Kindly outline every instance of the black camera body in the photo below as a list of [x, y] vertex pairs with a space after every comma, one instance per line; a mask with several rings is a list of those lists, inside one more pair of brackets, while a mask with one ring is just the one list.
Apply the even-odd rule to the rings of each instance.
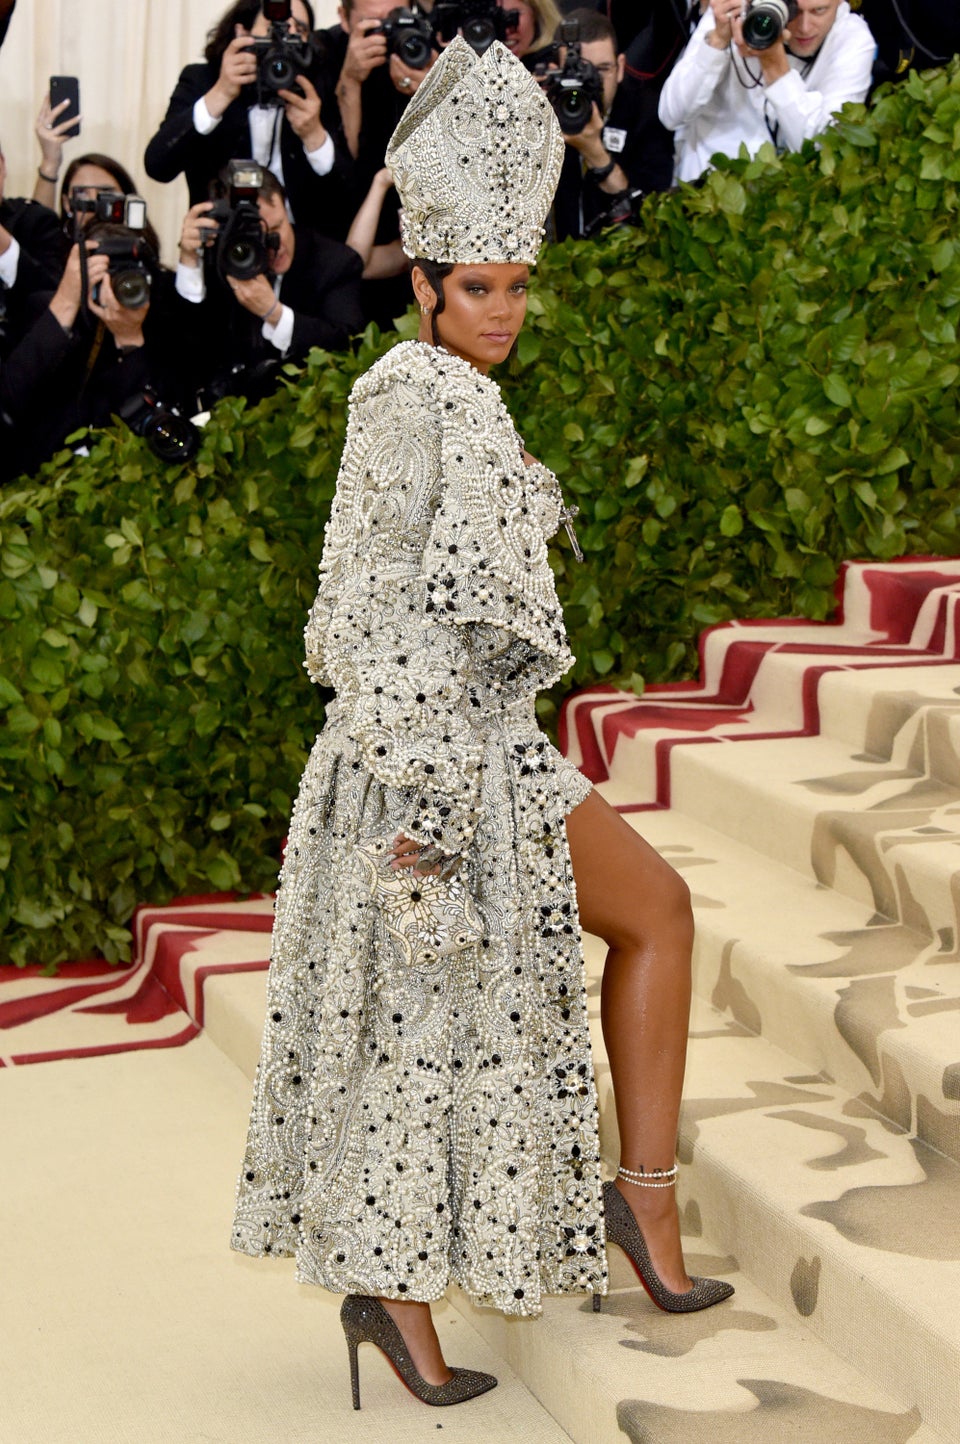
[[249, 46], [257, 62], [256, 87], [256, 104], [263, 106], [281, 106], [284, 102], [277, 93], [281, 90], [298, 90], [298, 76], [307, 73], [314, 62], [315, 54], [311, 41], [291, 32], [288, 25], [291, 14], [291, 0], [265, 0], [262, 13], [271, 23], [271, 32], [269, 36], [254, 39]]
[[195, 457], [200, 445], [200, 433], [190, 420], [182, 416], [177, 408], [165, 405], [151, 388], [131, 397], [120, 406], [119, 415], [135, 434], [145, 439], [151, 450], [162, 461], [173, 463], [184, 463]]
[[227, 167], [227, 195], [215, 201], [207, 216], [217, 222], [217, 231], [209, 230], [204, 245], [212, 251], [216, 272], [224, 281], [228, 278], [247, 280], [269, 272], [271, 254], [279, 248], [278, 233], [266, 231], [259, 209], [258, 199], [263, 180], [263, 167], [253, 160], [232, 160]]
[[799, 13], [799, 7], [795, 0], [748, 0], [742, 23], [743, 41], [756, 52], [768, 49], [779, 41], [785, 28]]
[[[96, 243], [96, 253], [109, 258], [108, 270], [114, 295], [119, 304], [129, 309], [138, 309], [149, 303], [154, 272], [158, 264], [158, 257], [143, 233], [146, 223], [146, 205], [142, 198], [110, 190], [98, 190], [94, 196], [85, 195], [77, 188], [70, 192], [70, 203], [74, 221], [74, 234], [86, 251], [86, 242]], [[92, 292], [92, 299], [99, 304], [99, 286]], [[85, 226], [81, 219], [85, 216], [92, 218]]]
[[544, 92], [554, 110], [564, 135], [575, 135], [582, 132], [592, 117], [594, 104], [603, 112], [603, 83], [599, 73], [591, 62], [582, 57], [579, 23], [574, 20], [562, 23], [560, 44], [567, 49], [562, 69], [544, 72]]
[[516, 28], [519, 22], [519, 11], [501, 9], [495, 0], [437, 0], [431, 12], [435, 33], [447, 44], [460, 32], [478, 55], [482, 55], [496, 39], [504, 43], [508, 30]]
[[[96, 243], [96, 254], [107, 256], [109, 260], [108, 271], [114, 296], [118, 303], [128, 309], [139, 309], [149, 303], [154, 271], [158, 258], [142, 234], [127, 227], [112, 223], [104, 223], [93, 227], [87, 237]], [[99, 304], [98, 286], [93, 293], [93, 300]]]
[[382, 34], [386, 37], [388, 54], [395, 54], [411, 69], [426, 70], [435, 51], [434, 27], [429, 18], [409, 8], [400, 6], [396, 8], [376, 27], [372, 27], [367, 33]]

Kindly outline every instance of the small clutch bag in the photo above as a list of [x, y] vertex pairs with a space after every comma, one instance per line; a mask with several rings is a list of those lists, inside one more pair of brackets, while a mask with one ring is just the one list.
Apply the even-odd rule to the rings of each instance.
[[484, 926], [467, 888], [456, 873], [445, 879], [435, 874], [419, 875], [411, 867], [393, 868], [390, 864], [393, 856], [392, 841], [380, 838], [356, 844], [354, 855], [366, 871], [371, 897], [379, 906], [385, 928], [400, 948], [408, 965], [423, 970], [438, 970], [455, 954], [475, 944], [484, 935]]

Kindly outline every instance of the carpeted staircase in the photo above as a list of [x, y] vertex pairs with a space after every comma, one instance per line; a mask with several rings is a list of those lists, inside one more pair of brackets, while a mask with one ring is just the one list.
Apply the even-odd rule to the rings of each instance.
[[[598, 1317], [579, 1299], [550, 1300], [541, 1321], [509, 1321], [453, 1295], [456, 1306], [576, 1443], [829, 1444], [960, 1441], [960, 656], [960, 561], [847, 566], [839, 622], [821, 626], [787, 621], [717, 627], [703, 638], [701, 683], [652, 689], [640, 700], [605, 686], [570, 699], [563, 717], [565, 750], [689, 882], [696, 906], [695, 1006], [680, 1140], [680, 1193], [690, 1271], [730, 1278], [738, 1292], [725, 1305], [688, 1317], [659, 1314], [616, 1249], [611, 1251], [612, 1294]], [[50, 983], [20, 976], [18, 997], [0, 988], [0, 1049], [9, 1063], [182, 1043], [199, 1032], [252, 1075], [262, 1019], [269, 899], [242, 904], [204, 900], [140, 914], [140, 963], [129, 973], [53, 980], [64, 1006], [39, 1009]], [[617, 1160], [616, 1124], [599, 1025], [595, 1037], [605, 1159]], [[591, 1011], [598, 1016], [602, 951], [586, 940]]]

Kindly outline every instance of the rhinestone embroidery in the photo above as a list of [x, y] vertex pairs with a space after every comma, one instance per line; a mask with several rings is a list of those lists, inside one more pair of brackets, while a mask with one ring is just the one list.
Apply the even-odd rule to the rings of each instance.
[[[265, 1029], [235, 1215], [233, 1247], [252, 1255], [295, 1255], [298, 1278], [343, 1293], [431, 1301], [454, 1279], [477, 1301], [520, 1316], [539, 1313], [543, 1293], [606, 1292], [596, 1093], [591, 1064], [577, 906], [563, 819], [591, 790], [588, 781], [538, 732], [534, 696], [572, 664], [545, 545], [563, 510], [555, 479], [542, 467], [523, 468], [517, 436], [495, 382], [438, 349], [413, 341], [396, 346], [353, 387], [345, 448], [306, 637], [308, 673], [338, 691], [304, 773], [291, 824], [277, 903]], [[395, 889], [377, 890], [374, 841], [400, 833], [465, 855], [456, 880], [470, 896], [465, 930], [453, 916], [453, 892], [428, 919], [423, 897], [399, 905]]]

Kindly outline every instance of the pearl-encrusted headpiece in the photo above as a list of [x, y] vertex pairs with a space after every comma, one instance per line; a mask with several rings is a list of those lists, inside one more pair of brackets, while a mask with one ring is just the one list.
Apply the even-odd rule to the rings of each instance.
[[555, 114], [533, 77], [502, 43], [496, 41], [480, 56], [459, 36], [445, 50], [412, 99], [390, 141], [385, 157], [401, 200], [402, 245], [407, 256], [452, 263], [493, 262], [534, 264], [543, 236], [543, 223], [553, 199], [564, 154], [564, 141]]

